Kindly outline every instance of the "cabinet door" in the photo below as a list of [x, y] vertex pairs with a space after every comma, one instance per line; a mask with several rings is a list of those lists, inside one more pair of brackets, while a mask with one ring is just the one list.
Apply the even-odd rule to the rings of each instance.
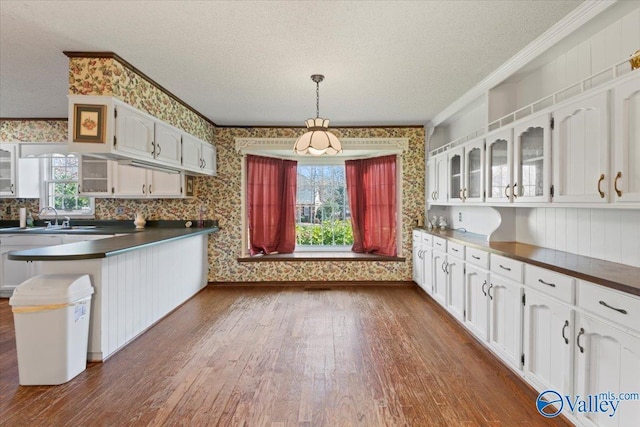
[[126, 106], [120, 104], [116, 106], [116, 150], [136, 155], [137, 158], [153, 159], [154, 124], [153, 120]]
[[448, 169], [449, 191], [449, 195], [448, 200], [451, 202], [460, 202], [464, 201], [463, 195], [464, 181], [463, 173], [464, 169], [464, 148], [459, 148], [452, 151], [448, 156]]
[[428, 204], [436, 200], [437, 182], [436, 163], [434, 158], [430, 158], [427, 163], [427, 193], [426, 198]]
[[111, 162], [107, 160], [87, 155], [81, 155], [79, 162], [79, 193], [83, 195], [92, 196], [102, 196], [111, 195], [112, 182], [111, 181]]
[[217, 170], [216, 165], [216, 147], [213, 145], [202, 141], [201, 148], [202, 168], [202, 172], [209, 175], [216, 175]]
[[513, 130], [510, 128], [496, 132], [488, 136], [486, 144], [487, 184], [487, 190], [486, 201], [493, 203], [510, 203], [512, 200], [513, 166]]
[[434, 250], [433, 253], [433, 298], [444, 307], [446, 307], [447, 288], [448, 276], [445, 269], [447, 260], [446, 255], [442, 252]]
[[574, 329], [573, 316], [573, 309], [539, 293], [526, 289], [526, 303], [524, 309], [524, 375], [533, 386], [540, 391], [552, 389], [563, 395], [572, 395], [573, 375], [573, 333]]
[[423, 261], [422, 282], [423, 283], [422, 287], [429, 295], [433, 295], [433, 262], [432, 258], [433, 254], [433, 251], [431, 247], [423, 247], [422, 254]]
[[16, 192], [15, 171], [16, 162], [15, 161], [16, 149], [14, 144], [2, 144], [0, 147], [0, 196], [15, 197]]
[[465, 285], [465, 324], [469, 330], [477, 336], [481, 340], [486, 342], [489, 338], [488, 334], [489, 318], [489, 298], [487, 292], [489, 285], [488, 272], [482, 269], [473, 266], [468, 263], [466, 264]]
[[156, 159], [166, 164], [179, 166], [181, 163], [182, 141], [182, 133], [176, 129], [160, 123], [155, 123], [154, 145], [152, 147], [153, 152]]
[[518, 369], [522, 369], [521, 360], [521, 341], [522, 335], [521, 331], [522, 319], [522, 287], [516, 283], [492, 274], [489, 287], [487, 291], [490, 301], [490, 345], [501, 358], [507, 363]]
[[514, 202], [549, 202], [550, 198], [550, 140], [550, 117], [547, 113], [522, 123], [514, 127], [514, 182], [512, 187]]
[[182, 196], [183, 186], [183, 174], [179, 173], [169, 173], [152, 170], [147, 171], [147, 192], [149, 196], [156, 197], [178, 197]]
[[614, 167], [612, 179], [614, 183], [612, 198], [616, 203], [640, 202], [640, 76], [636, 75], [633, 79], [619, 85], [614, 89], [613, 104], [614, 128]]
[[609, 167], [609, 109], [608, 90], [601, 93], [579, 100], [554, 111], [553, 150], [553, 173], [554, 201], [563, 202], [570, 202], [607, 203], [609, 199], [608, 183], [610, 182]]
[[417, 231], [413, 231], [413, 252], [412, 256], [413, 262], [413, 269], [412, 276], [413, 280], [417, 285], [422, 286], [423, 259], [422, 254], [421, 233]]
[[114, 184], [115, 190], [114, 194], [117, 196], [132, 197], [146, 197], [148, 193], [147, 180], [147, 171], [146, 169], [114, 163], [113, 166]]
[[[579, 313], [576, 318], [575, 361], [575, 386], [574, 395], [581, 396], [586, 400], [588, 395], [595, 395], [611, 392], [615, 394], [638, 392], [640, 381], [640, 338], [630, 335], [602, 322]], [[640, 415], [640, 400], [620, 401], [614, 416], [610, 416], [610, 411], [606, 413], [585, 412], [576, 414], [582, 423], [589, 426], [611, 426], [628, 427], [637, 426]]]
[[484, 166], [485, 162], [484, 147], [484, 141], [483, 139], [470, 144], [465, 147], [465, 155], [463, 161], [464, 169], [463, 173], [464, 177], [463, 200], [466, 202], [482, 202], [484, 199]]
[[200, 150], [202, 145], [200, 141], [188, 135], [183, 135], [182, 144], [182, 166], [186, 169], [194, 171], [199, 172], [201, 168], [201, 157]]
[[447, 168], [448, 160], [447, 155], [442, 155], [435, 158], [436, 182], [435, 202], [447, 202], [448, 198], [448, 166]]
[[465, 280], [464, 275], [465, 265], [464, 261], [456, 257], [451, 256], [447, 256], [447, 264], [445, 270], [447, 272], [448, 282], [447, 308], [452, 315], [462, 322], [464, 322], [465, 318], [464, 312], [465, 308]]

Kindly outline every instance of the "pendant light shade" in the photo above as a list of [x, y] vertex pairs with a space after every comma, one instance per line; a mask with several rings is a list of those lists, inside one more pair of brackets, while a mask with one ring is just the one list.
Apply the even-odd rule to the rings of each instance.
[[311, 155], [315, 156], [324, 155], [334, 155], [342, 152], [342, 147], [340, 142], [337, 137], [328, 131], [329, 119], [323, 119], [319, 117], [319, 83], [324, 79], [324, 75], [312, 75], [311, 78], [316, 84], [316, 118], [306, 120], [307, 132], [298, 138], [294, 146], [294, 151], [300, 155]]

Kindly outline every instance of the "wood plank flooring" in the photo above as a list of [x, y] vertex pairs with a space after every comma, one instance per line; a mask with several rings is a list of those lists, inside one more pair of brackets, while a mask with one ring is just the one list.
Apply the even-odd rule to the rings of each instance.
[[12, 315], [6, 299], [0, 301], [0, 426], [121, 426], [128, 425], [235, 426], [524, 426], [569, 425], [562, 419], [545, 419], [535, 411], [536, 393], [500, 363], [421, 290], [412, 286], [359, 286], [309, 290], [299, 287], [208, 287], [104, 363], [95, 363], [73, 380], [61, 386], [19, 386]]

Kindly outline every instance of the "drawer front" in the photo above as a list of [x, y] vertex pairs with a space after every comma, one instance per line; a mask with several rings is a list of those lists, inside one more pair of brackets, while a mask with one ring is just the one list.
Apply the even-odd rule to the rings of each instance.
[[422, 239], [422, 232], [421, 232], [417, 230], [413, 230], [413, 244], [416, 245], [421, 243]]
[[451, 255], [459, 258], [464, 259], [465, 251], [465, 246], [462, 244], [457, 243], [449, 241], [447, 244], [447, 253]]
[[422, 232], [422, 244], [425, 246], [432, 246], [433, 238], [433, 237], [431, 234]]
[[634, 330], [640, 333], [640, 298], [633, 296], [624, 294], [589, 282], [579, 281], [577, 300], [577, 306], [623, 326]]
[[540, 292], [554, 297], [569, 304], [574, 304], [574, 299], [575, 279], [552, 271], [526, 264], [524, 266], [524, 281], [525, 285]]
[[447, 240], [436, 236], [434, 236], [433, 239], [433, 247], [438, 250], [445, 251], [447, 250]]
[[523, 263], [512, 259], [493, 254], [490, 254], [490, 268], [492, 272], [522, 284], [523, 278]]
[[485, 251], [479, 250], [474, 248], [466, 247], [466, 253], [465, 258], [467, 262], [475, 265], [480, 267], [484, 269], [489, 269], [489, 253]]

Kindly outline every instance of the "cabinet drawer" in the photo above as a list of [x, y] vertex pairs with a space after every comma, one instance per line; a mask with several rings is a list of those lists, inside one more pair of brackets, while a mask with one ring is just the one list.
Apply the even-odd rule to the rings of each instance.
[[491, 272], [495, 273], [508, 278], [521, 284], [523, 280], [523, 263], [508, 258], [493, 254], [491, 254], [490, 259], [490, 266]]
[[574, 300], [574, 289], [575, 279], [552, 271], [526, 264], [524, 266], [524, 281], [525, 285], [538, 291], [554, 297], [569, 304], [573, 304]]
[[465, 258], [467, 262], [478, 266], [484, 269], [489, 269], [489, 253], [485, 251], [479, 250], [474, 248], [466, 247], [466, 254]]
[[423, 246], [427, 246], [432, 247], [433, 237], [431, 234], [422, 232], [422, 242]]
[[434, 236], [433, 239], [433, 244], [434, 248], [442, 251], [446, 251], [447, 247], [447, 240], [439, 237]]
[[640, 332], [640, 298], [625, 294], [591, 283], [583, 281], [579, 281], [577, 297], [577, 306], [623, 326]]
[[461, 244], [449, 241], [447, 244], [447, 253], [451, 255], [459, 258], [464, 259], [465, 250], [465, 246]]
[[423, 233], [417, 230], [413, 230], [413, 245], [420, 244], [422, 240], [422, 235]]

